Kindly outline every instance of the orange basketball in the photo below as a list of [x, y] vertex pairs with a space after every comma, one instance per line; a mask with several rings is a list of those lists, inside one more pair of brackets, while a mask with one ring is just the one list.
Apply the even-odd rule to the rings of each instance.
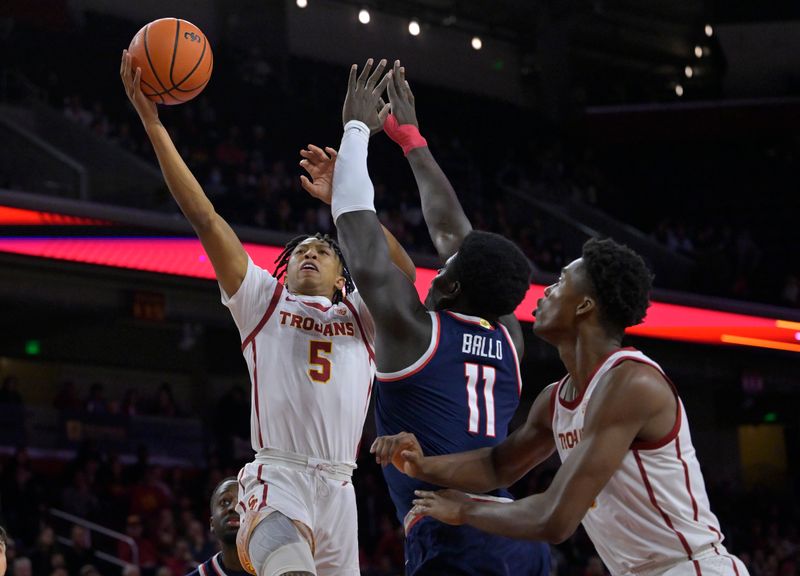
[[186, 102], [200, 94], [210, 79], [213, 66], [213, 57], [210, 45], [205, 35], [196, 26], [185, 20], [173, 18], [162, 18], [149, 23], [135, 35], [128, 49], [132, 57], [132, 69], [141, 68], [141, 90], [149, 99], [158, 103], [170, 105]]

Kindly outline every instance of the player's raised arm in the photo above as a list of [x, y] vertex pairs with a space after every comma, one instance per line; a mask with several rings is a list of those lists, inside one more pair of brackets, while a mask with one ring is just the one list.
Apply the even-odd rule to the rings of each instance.
[[415, 107], [415, 99], [399, 61], [395, 61], [392, 73], [392, 80], [386, 85], [392, 113], [387, 117], [384, 130], [389, 137], [400, 145], [412, 169], [420, 194], [423, 213], [430, 236], [443, 263], [457, 252], [467, 234], [471, 231], [472, 227], [448, 179], [434, 158], [420, 132]]
[[370, 450], [374, 454], [378, 463], [384, 466], [392, 464], [407, 475], [432, 484], [473, 492], [487, 492], [512, 485], [534, 467], [548, 458], [555, 449], [551, 424], [550, 405], [555, 384], [547, 387], [539, 394], [530, 411], [526, 422], [497, 446], [460, 453], [425, 457], [414, 435], [404, 432], [396, 435], [379, 437], [374, 442]]
[[[412, 169], [420, 194], [423, 215], [431, 238], [442, 263], [458, 251], [464, 239], [473, 228], [451, 184], [432, 154], [425, 139], [420, 134], [413, 93], [405, 76], [405, 70], [398, 59], [393, 65], [392, 80], [386, 84], [391, 110], [384, 124], [384, 130], [389, 137], [400, 145]], [[524, 340], [519, 322], [512, 313], [499, 319], [510, 333], [519, 358], [524, 354]]]
[[145, 97], [140, 89], [141, 69], [132, 70], [132, 56], [123, 50], [120, 73], [127, 95], [137, 112], [152, 144], [167, 185], [173, 197], [197, 234], [214, 268], [218, 281], [229, 296], [237, 292], [247, 272], [248, 256], [233, 230], [216, 212], [212, 204], [176, 149], [167, 131], [159, 119], [156, 104]]
[[[306, 170], [310, 177], [301, 174], [301, 186], [312, 196], [329, 205], [332, 199], [332, 185], [335, 162], [338, 154], [336, 150], [330, 147], [322, 148], [309, 144], [308, 148], [300, 151], [302, 158], [299, 165]], [[384, 236], [388, 244], [391, 260], [412, 282], [416, 280], [416, 267], [406, 251], [389, 230], [381, 224]], [[380, 109], [388, 109], [384, 104]]]
[[589, 404], [580, 442], [560, 468], [546, 491], [509, 504], [494, 505], [464, 500], [463, 495], [451, 490], [438, 493], [419, 491], [415, 502], [418, 512], [429, 515], [451, 524], [469, 524], [485, 531], [510, 537], [561, 542], [573, 533], [602, 489], [620, 466], [631, 445], [648, 422], [662, 411], [667, 410], [675, 413], [674, 396], [651, 368], [638, 366], [630, 367], [621, 366], [612, 385], [601, 387]]
[[357, 66], [351, 67], [347, 94], [343, 108], [344, 133], [336, 164], [333, 183], [332, 214], [338, 230], [339, 240], [353, 278], [375, 322], [378, 370], [394, 371], [405, 367], [420, 357], [429, 344], [432, 323], [411, 281], [390, 260], [388, 247], [374, 208], [374, 190], [368, 174], [366, 160], [370, 132], [369, 125], [374, 123], [377, 113], [376, 108], [381, 93], [392, 76], [387, 76], [377, 83], [386, 61], [382, 61], [371, 76], [372, 59], [357, 78]]

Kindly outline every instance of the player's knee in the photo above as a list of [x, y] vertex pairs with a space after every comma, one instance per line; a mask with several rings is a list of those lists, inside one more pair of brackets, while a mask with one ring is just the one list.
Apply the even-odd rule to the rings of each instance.
[[316, 572], [314, 561], [310, 545], [302, 535], [291, 519], [278, 512], [273, 512], [258, 524], [253, 531], [247, 544], [250, 561], [254, 570], [258, 576], [315, 576]]

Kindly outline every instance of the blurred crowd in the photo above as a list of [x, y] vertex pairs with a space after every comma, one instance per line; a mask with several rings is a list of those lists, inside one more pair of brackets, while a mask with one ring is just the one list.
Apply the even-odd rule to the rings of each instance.
[[[101, 453], [87, 443], [71, 461], [33, 460], [25, 449], [19, 449], [11, 456], [0, 459], [0, 481], [2, 485], [0, 520], [10, 534], [7, 552], [10, 576], [130, 575], [183, 576], [220, 549], [209, 531], [208, 497], [215, 485], [225, 477], [237, 473], [236, 466], [223, 466], [213, 457], [208, 469], [167, 468], [150, 463], [145, 452], [135, 461], [124, 464], [117, 455]], [[709, 490], [713, 508], [720, 517], [728, 548], [743, 560], [753, 576], [792, 576], [800, 574], [798, 565], [800, 546], [797, 502], [760, 487], [746, 492], [734, 490], [724, 483], [711, 483]], [[366, 452], [362, 452], [354, 481], [357, 493], [362, 574], [374, 576], [392, 576], [403, 574], [403, 537], [378, 468]], [[600, 576], [607, 573], [582, 529], [563, 544], [552, 547], [554, 576]], [[51, 511], [51, 507], [96, 523], [132, 538], [138, 548], [138, 564], [134, 566], [131, 547]], [[553, 475], [553, 468], [546, 466], [526, 476], [514, 489], [520, 496], [545, 489]], [[104, 553], [119, 559], [117, 564], [109, 562]]]

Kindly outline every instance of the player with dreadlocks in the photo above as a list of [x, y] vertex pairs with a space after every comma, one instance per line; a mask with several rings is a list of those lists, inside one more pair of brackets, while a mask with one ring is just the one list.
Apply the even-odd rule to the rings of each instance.
[[[241, 347], [252, 381], [251, 442], [256, 457], [239, 472], [236, 510], [241, 518], [236, 543], [243, 568], [259, 576], [280, 574], [355, 576], [359, 574], [355, 496], [351, 478], [375, 375], [373, 323], [370, 314], [352, 283], [339, 248], [331, 238], [319, 235], [293, 239], [279, 257], [275, 276], [253, 263], [231, 227], [220, 217], [179, 154], [158, 116], [156, 105], [142, 94], [140, 87], [141, 70], [132, 71], [131, 57], [124, 52], [120, 72], [127, 93], [153, 146], [169, 190], [200, 239], [214, 269], [221, 291], [223, 304], [229, 308], [240, 333]], [[387, 231], [394, 259], [409, 277], [415, 276], [412, 262]]]

